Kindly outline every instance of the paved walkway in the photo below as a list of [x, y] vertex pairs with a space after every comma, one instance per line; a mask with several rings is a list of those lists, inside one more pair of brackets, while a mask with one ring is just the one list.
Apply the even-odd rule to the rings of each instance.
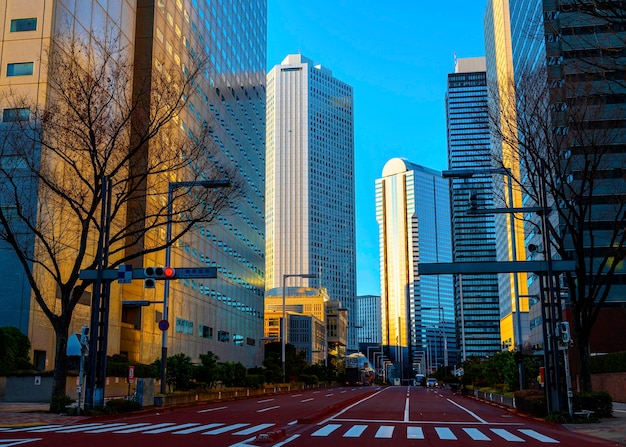
[[[54, 424], [66, 425], [75, 423], [88, 418], [83, 416], [67, 416], [48, 413], [49, 404], [17, 403], [8, 403], [0, 400], [0, 427], [25, 426], [31, 425]], [[613, 418], [602, 419], [599, 423], [577, 424], [563, 424], [567, 429], [592, 436], [609, 440], [617, 444], [626, 446], [626, 404], [613, 402]]]

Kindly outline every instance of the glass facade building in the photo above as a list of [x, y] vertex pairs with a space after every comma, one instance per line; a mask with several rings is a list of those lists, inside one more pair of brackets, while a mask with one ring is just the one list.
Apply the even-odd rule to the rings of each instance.
[[353, 92], [351, 87], [335, 77], [330, 70], [299, 54], [288, 56], [267, 74], [267, 153], [266, 176], [266, 289], [281, 287], [284, 275], [317, 273], [318, 279], [290, 278], [286, 286], [313, 285], [327, 289], [331, 300], [340, 302], [347, 308], [350, 325], [348, 335], [348, 349], [356, 349], [355, 297], [356, 287]]
[[[120, 33], [119, 44], [134, 55], [134, 68], [168, 67], [175, 64], [183, 70], [189, 57], [206, 62], [206, 68], [195, 84], [197, 94], [175, 121], [183, 134], [192, 136], [195, 129], [210, 125], [215, 149], [206, 153], [211, 162], [242, 179], [239, 193], [233, 196], [226, 211], [209, 224], [199, 226], [182, 237], [171, 249], [171, 266], [217, 267], [216, 279], [182, 279], [171, 281], [170, 294], [168, 343], [171, 354], [183, 352], [196, 361], [209, 350], [225, 361], [241, 362], [249, 368], [262, 363], [265, 238], [264, 218], [266, 35], [267, 5], [265, 0], [216, 1], [212, 0], [146, 0], [105, 2], [93, 0], [75, 1], [34, 0], [27, 2], [4, 2], [1, 8], [4, 19], [3, 72], [12, 74], [10, 82], [2, 79], [2, 85], [24, 83], [19, 89], [27, 94], [46, 87], [46, 79], [37, 66], [48, 40], [72, 31], [84, 36]], [[161, 332], [157, 325], [163, 314], [163, 283], [152, 290], [145, 290], [138, 284], [112, 285], [109, 325], [108, 355], [121, 354], [136, 362], [151, 363], [161, 355]], [[0, 305], [13, 308], [18, 300], [22, 309], [1, 325], [16, 325], [31, 338], [35, 361], [48, 368], [53, 367], [55, 341], [52, 330], [37, 305], [30, 302], [30, 290], [23, 281], [15, 281], [21, 288], [8, 294], [0, 291]], [[78, 303], [70, 332], [80, 332], [81, 325], [88, 324], [90, 308], [88, 301]], [[146, 254], [133, 268], [164, 263], [163, 252]], [[123, 300], [146, 299], [158, 303], [147, 307], [125, 306]], [[30, 61], [35, 63], [34, 75], [23, 68], [6, 65]], [[11, 256], [4, 249], [0, 254], [0, 266], [10, 265]], [[23, 278], [14, 263], [10, 268], [17, 278]], [[55, 289], [51, 286], [46, 299], [55, 299]], [[150, 237], [165, 239], [164, 231]]]
[[[494, 208], [493, 177], [486, 171], [492, 168], [492, 161], [488, 112], [488, 94], [485, 58], [463, 58], [456, 61], [455, 72], [448, 75], [448, 87], [446, 97], [448, 153], [448, 165], [450, 170], [475, 170], [485, 172], [469, 178], [452, 178], [450, 182], [453, 252], [453, 262], [482, 262], [497, 261], [495, 227], [495, 216], [490, 214], [469, 214], [470, 200], [480, 208]], [[497, 274], [484, 275], [457, 275], [455, 279], [455, 313], [457, 335], [461, 348], [461, 360], [474, 356], [483, 358], [501, 351], [500, 330], [500, 301]]]
[[429, 373], [439, 367], [456, 362], [457, 353], [454, 329], [453, 294], [452, 275], [419, 276], [418, 263], [451, 262], [452, 253], [448, 183], [439, 172], [411, 163], [403, 159], [396, 158], [388, 161], [383, 169], [382, 177], [376, 180], [376, 204], [380, 251], [382, 343], [385, 357], [395, 364], [393, 370], [387, 370], [388, 379], [413, 380], [415, 373]]

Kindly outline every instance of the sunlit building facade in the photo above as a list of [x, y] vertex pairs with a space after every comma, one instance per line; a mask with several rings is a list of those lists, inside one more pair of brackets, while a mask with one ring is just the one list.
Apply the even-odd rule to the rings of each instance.
[[[3, 88], [9, 84], [45, 98], [46, 76], [37, 68], [51, 38], [73, 32], [84, 37], [95, 34], [102, 36], [108, 30], [112, 36], [119, 34], [119, 44], [134, 55], [135, 68], [167, 67], [176, 64], [182, 69], [187, 56], [208, 61], [206, 69], [195, 85], [198, 96], [175, 121], [188, 136], [209, 122], [216, 150], [208, 154], [214, 164], [236, 172], [242, 180], [240, 193], [233, 198], [228, 211], [208, 225], [198, 227], [178, 241], [171, 249], [171, 266], [217, 267], [218, 274], [216, 279], [183, 279], [171, 281], [168, 341], [170, 354], [183, 352], [196, 361], [209, 350], [219, 356], [221, 361], [241, 362], [248, 367], [259, 366], [263, 360], [264, 230], [266, 4], [264, 0], [217, 2], [146, 0], [106, 2], [91, 0], [75, 2], [40, 0], [24, 2], [9, 0], [1, 3], [3, 52], [0, 82]], [[108, 353], [126, 355], [132, 362], [151, 363], [161, 355], [162, 334], [157, 325], [163, 316], [163, 282], [146, 291], [138, 281], [124, 286], [112, 285]], [[7, 250], [0, 250], [0, 263], [16, 280], [11, 290], [0, 292], [0, 306], [17, 310], [1, 317], [0, 324], [17, 326], [31, 339], [34, 361], [38, 367], [49, 369], [53, 366], [55, 342], [51, 327], [30, 296], [30, 290]], [[90, 299], [77, 305], [70, 332], [80, 332], [81, 324], [89, 325]], [[164, 264], [164, 252], [158, 252], [133, 261], [133, 268]], [[26, 63], [36, 68], [16, 72], [21, 75], [6, 77], [8, 65]], [[123, 305], [123, 301], [138, 299], [154, 301], [154, 305], [143, 307]], [[48, 299], [55, 299], [55, 289], [51, 286]], [[165, 234], [150, 235], [164, 240]]]
[[352, 87], [333, 76], [332, 71], [299, 54], [287, 55], [280, 65], [274, 66], [267, 76], [267, 152], [266, 175], [266, 289], [281, 287], [285, 275], [316, 274], [316, 279], [289, 277], [286, 286], [313, 285], [326, 288], [331, 300], [341, 302], [347, 310], [351, 327], [348, 334], [348, 348], [356, 348], [356, 340], [354, 304], [356, 289], [353, 94]]
[[394, 158], [387, 162], [383, 168], [382, 177], [376, 180], [376, 203], [380, 253], [382, 345], [385, 357], [395, 364], [393, 370], [389, 371], [389, 379], [410, 380], [417, 372], [427, 373], [447, 365], [450, 359], [456, 361], [457, 352], [454, 328], [454, 303], [452, 275], [419, 276], [418, 263], [452, 262], [448, 181], [441, 177], [441, 173], [399, 158]]

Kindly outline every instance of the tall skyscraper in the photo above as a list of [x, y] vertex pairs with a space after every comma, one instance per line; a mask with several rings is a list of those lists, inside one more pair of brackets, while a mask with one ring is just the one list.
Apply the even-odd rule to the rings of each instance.
[[330, 70], [299, 54], [291, 54], [271, 70], [267, 77], [267, 149], [266, 172], [266, 290], [282, 286], [284, 275], [317, 273], [318, 279], [289, 278], [286, 286], [313, 285], [326, 288], [332, 301], [340, 301], [349, 311], [348, 349], [356, 349], [356, 329], [354, 304], [356, 292], [355, 225], [353, 94], [351, 87], [333, 76]]
[[[494, 194], [496, 208], [522, 208], [522, 195], [519, 186], [520, 172], [518, 148], [510, 143], [517, 138], [511, 134], [502, 139], [496, 136], [513, 131], [514, 126], [509, 125], [514, 119], [515, 94], [509, 10], [509, 0], [488, 0], [485, 13], [484, 25], [487, 83], [489, 87], [490, 126], [498, 126], [498, 130], [492, 133], [491, 145], [495, 164], [501, 169], [494, 169]], [[502, 346], [512, 350], [521, 350], [529, 335], [527, 273], [504, 273], [499, 275], [500, 311], [500, 328]], [[497, 257], [499, 261], [522, 261], [526, 259], [525, 253], [523, 219], [521, 214], [500, 213], [495, 215]], [[498, 122], [497, 118], [506, 108], [507, 123]]]
[[[183, 279], [171, 282], [168, 339], [170, 354], [183, 352], [197, 361], [200, 354], [212, 351], [223, 361], [241, 362], [248, 367], [260, 365], [262, 360], [264, 273], [264, 209], [266, 4], [265, 0], [237, 0], [221, 2], [146, 0], [108, 2], [90, 0], [66, 2], [43, 0], [20, 2], [9, 0], [0, 5], [2, 16], [3, 62], [1, 82], [3, 88], [10, 84], [28, 94], [47, 87], [47, 75], [38, 66], [51, 39], [74, 33], [87, 39], [92, 35], [113, 37], [119, 35], [119, 46], [126, 49], [133, 58], [134, 74], [175, 65], [184, 71], [189, 57], [208, 61], [206, 69], [193, 85], [200, 99], [192, 101], [175, 119], [183, 134], [194, 137], [194, 130], [210, 126], [216, 150], [207, 152], [214, 163], [242, 178], [240, 194], [233, 195], [228, 212], [184, 235], [171, 249], [172, 266], [216, 267], [219, 273], [215, 279]], [[161, 331], [157, 325], [164, 313], [162, 281], [153, 291], [145, 290], [138, 282], [121, 287], [114, 284], [111, 289], [108, 354], [124, 354], [133, 362], [151, 363], [161, 355]], [[8, 250], [1, 250], [0, 265], [15, 278], [17, 287], [8, 293], [0, 292], [0, 306], [17, 310], [1, 320], [2, 325], [16, 325], [29, 336], [34, 352], [32, 357], [37, 365], [49, 369], [54, 365], [55, 341], [51, 327], [34, 301], [19, 266], [13, 261]], [[82, 324], [89, 324], [89, 300], [80, 300], [69, 332], [79, 332]], [[163, 251], [132, 260], [133, 267], [139, 269], [146, 265], [164, 265]], [[156, 304], [143, 307], [122, 304], [127, 299], [148, 299]], [[45, 300], [54, 300], [58, 290], [53, 283], [45, 291]], [[164, 240], [165, 232], [155, 232], [154, 237]], [[135, 88], [147, 87], [136, 79]], [[7, 78], [6, 73], [21, 75]]]
[[419, 276], [418, 263], [450, 262], [452, 258], [450, 223], [449, 192], [447, 180], [442, 178], [440, 173], [400, 158], [393, 158], [383, 168], [382, 177], [376, 180], [376, 203], [380, 250], [382, 342], [384, 353], [394, 364], [394, 370], [389, 372], [389, 379], [413, 380], [414, 372], [427, 373], [456, 361], [456, 338], [454, 333], [453, 284], [451, 275]]
[[[448, 75], [446, 102], [448, 145], [448, 165], [450, 170], [462, 170], [481, 171], [477, 175], [467, 178], [451, 178], [451, 198], [453, 257], [454, 262], [496, 261], [495, 216], [488, 214], [468, 214], [471, 202], [482, 208], [494, 208], [493, 177], [488, 171], [492, 168], [489, 123], [487, 111], [488, 98], [485, 58], [459, 58], [455, 64], [455, 72]], [[484, 357], [501, 351], [500, 330], [500, 312], [497, 274], [470, 275], [456, 275], [455, 284], [455, 318], [457, 322], [457, 335], [461, 348], [461, 361], [471, 356]]]
[[373, 344], [380, 344], [382, 331], [381, 326], [381, 297], [374, 295], [362, 295], [356, 297], [357, 333], [358, 343]]

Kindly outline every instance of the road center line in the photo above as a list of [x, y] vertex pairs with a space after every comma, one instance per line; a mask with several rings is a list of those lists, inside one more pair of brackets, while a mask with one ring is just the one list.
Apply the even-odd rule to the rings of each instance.
[[315, 399], [313, 398], [309, 398], [307, 399], [301, 400], [301, 403], [310, 402], [308, 401], [312, 401]]
[[452, 399], [447, 399], [447, 401], [451, 403], [466, 412], [472, 416], [477, 420], [482, 423], [487, 424], [488, 422], [481, 418], [476, 414], [470, 410], [451, 400]]
[[261, 413], [267, 411], [268, 411], [279, 408], [281, 407], [277, 405], [277, 406], [268, 407], [263, 409], [257, 410], [257, 412]]
[[222, 410], [228, 408], [225, 406], [222, 407], [212, 408], [211, 409], [199, 410], [198, 413], [202, 413], [215, 411]]
[[404, 416], [404, 422], [409, 422], [409, 396], [407, 395], [405, 403]]
[[270, 402], [274, 400], [274, 398], [269, 398], [271, 399], [266, 399], [258, 401], [256, 402], [259, 403], [263, 403]]

